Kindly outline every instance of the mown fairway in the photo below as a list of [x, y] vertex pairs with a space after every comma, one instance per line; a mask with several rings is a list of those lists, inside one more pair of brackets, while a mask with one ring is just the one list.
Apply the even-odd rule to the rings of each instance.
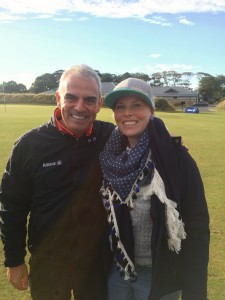
[[[208, 298], [211, 300], [225, 300], [225, 222], [224, 218], [225, 214], [225, 157], [224, 153], [225, 149], [225, 111], [212, 111], [198, 114], [186, 114], [182, 112], [172, 113], [157, 113], [156, 115], [164, 120], [170, 132], [174, 135], [181, 135], [183, 138], [183, 142], [189, 149], [190, 154], [194, 157], [199, 167], [205, 187], [206, 196], [209, 208], [211, 224], [211, 235], [210, 258], [208, 284], [209, 293]], [[12, 105], [7, 105], [6, 110], [3, 105], [0, 105], [0, 174], [2, 174], [7, 160], [14, 142], [19, 136], [28, 130], [46, 121], [48, 121], [54, 109], [54, 106]], [[7, 282], [5, 272], [3, 265], [3, 255], [2, 246], [0, 243], [0, 300], [26, 300], [30, 299], [28, 292], [23, 292], [15, 291]], [[107, 109], [102, 109], [97, 118], [107, 121], [113, 121], [112, 111]]]

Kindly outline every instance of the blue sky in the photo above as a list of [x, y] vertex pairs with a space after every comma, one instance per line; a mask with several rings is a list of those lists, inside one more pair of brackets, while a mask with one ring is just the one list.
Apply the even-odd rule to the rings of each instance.
[[[120, 0], [102, 1], [94, 0], [90, 1], [78, 0], [0, 0], [0, 82], [12, 80], [25, 84], [28, 89], [36, 77], [46, 73], [52, 73], [60, 69], [65, 69], [73, 65], [82, 63], [87, 64], [103, 73], [122, 74], [126, 72], [142, 72], [150, 75], [155, 72], [159, 72], [171, 70], [179, 72], [204, 72], [213, 75], [225, 74], [225, 0], [204, 0], [200, 1], [194, 0], [136, 0], [124, 1]], [[196, 84], [193, 78], [193, 86]]]

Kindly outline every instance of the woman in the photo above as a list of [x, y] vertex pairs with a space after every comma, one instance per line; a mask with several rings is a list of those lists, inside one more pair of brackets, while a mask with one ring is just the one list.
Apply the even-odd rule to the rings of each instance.
[[106, 144], [100, 156], [100, 160], [104, 178], [101, 190], [103, 202], [108, 215], [108, 230], [107, 247], [105, 254], [108, 265], [112, 266], [108, 279], [108, 300], [148, 300], [155, 300], [159, 299], [168, 300], [178, 300], [181, 291], [183, 300], [207, 300], [207, 273], [209, 238], [209, 219], [202, 181], [196, 164], [185, 148], [181, 145], [180, 138], [171, 137], [162, 121], [154, 116], [154, 101], [150, 85], [142, 80], [134, 78], [129, 78], [117, 85], [111, 93], [106, 96], [105, 105], [113, 109], [117, 127]]

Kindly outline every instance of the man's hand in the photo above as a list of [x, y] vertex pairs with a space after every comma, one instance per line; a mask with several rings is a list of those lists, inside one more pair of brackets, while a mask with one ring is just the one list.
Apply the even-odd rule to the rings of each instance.
[[9, 281], [13, 286], [15, 289], [22, 290], [26, 290], [28, 287], [29, 286], [28, 281], [28, 270], [26, 264], [22, 264], [22, 265], [15, 267], [8, 267], [7, 270], [7, 277]]

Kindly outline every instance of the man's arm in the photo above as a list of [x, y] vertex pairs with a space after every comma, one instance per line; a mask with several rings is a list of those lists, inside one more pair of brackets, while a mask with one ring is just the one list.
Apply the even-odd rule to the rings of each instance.
[[5, 256], [5, 267], [16, 267], [24, 264], [24, 259], [26, 252], [27, 217], [29, 213], [30, 185], [31, 185], [23, 166], [24, 164], [24, 159], [19, 150], [18, 147], [14, 147], [12, 154], [8, 162], [2, 179], [0, 191], [0, 223], [1, 237], [4, 248]]

